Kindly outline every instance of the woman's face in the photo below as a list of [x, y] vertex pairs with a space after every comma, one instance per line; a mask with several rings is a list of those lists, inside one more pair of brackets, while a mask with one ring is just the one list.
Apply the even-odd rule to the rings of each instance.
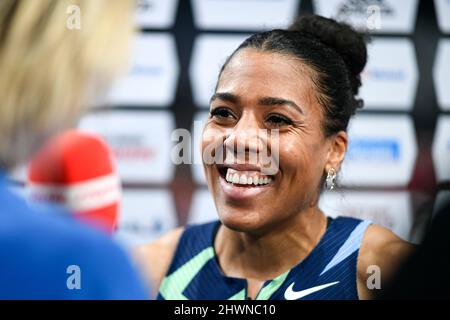
[[[263, 52], [252, 49], [243, 49], [235, 55], [226, 67], [218, 82], [216, 91], [211, 100], [210, 110], [211, 114], [204, 129], [202, 140], [202, 149], [206, 178], [221, 220], [227, 227], [238, 231], [259, 233], [269, 230], [279, 224], [287, 222], [293, 217], [306, 208], [316, 206], [321, 180], [329, 165], [330, 160], [333, 156], [333, 138], [325, 138], [322, 127], [323, 117], [322, 110], [315, 97], [315, 91], [311, 77], [311, 70], [297, 60], [281, 54]], [[205, 160], [205, 154], [216, 156], [215, 164]]]

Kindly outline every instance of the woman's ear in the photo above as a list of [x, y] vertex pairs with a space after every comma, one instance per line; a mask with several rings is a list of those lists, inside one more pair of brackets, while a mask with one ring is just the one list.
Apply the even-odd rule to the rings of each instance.
[[340, 131], [331, 137], [330, 138], [330, 146], [327, 157], [327, 162], [325, 168], [326, 172], [332, 168], [333, 168], [337, 171], [339, 171], [341, 164], [344, 159], [348, 146], [348, 134], [344, 131]]

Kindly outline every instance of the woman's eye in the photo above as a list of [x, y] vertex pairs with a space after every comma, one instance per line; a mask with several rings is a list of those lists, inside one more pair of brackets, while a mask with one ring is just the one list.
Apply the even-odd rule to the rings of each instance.
[[217, 108], [210, 111], [210, 116], [221, 119], [219, 118], [229, 118], [234, 117], [233, 113], [227, 109], [225, 108]]
[[273, 126], [280, 126], [289, 125], [293, 123], [291, 120], [283, 116], [279, 115], [272, 115], [268, 117], [266, 121]]

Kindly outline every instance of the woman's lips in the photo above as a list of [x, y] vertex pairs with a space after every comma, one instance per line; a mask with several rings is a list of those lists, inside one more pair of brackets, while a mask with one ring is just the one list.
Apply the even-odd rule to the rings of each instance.
[[227, 168], [226, 171], [219, 172], [219, 181], [222, 189], [227, 197], [236, 200], [246, 200], [255, 197], [268, 190], [273, 184], [273, 177], [263, 175], [258, 171], [244, 170], [242, 171], [230, 168]]

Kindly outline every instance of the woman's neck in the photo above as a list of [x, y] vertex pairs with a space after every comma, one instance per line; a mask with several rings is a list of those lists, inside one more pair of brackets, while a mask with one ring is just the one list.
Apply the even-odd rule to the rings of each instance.
[[221, 268], [226, 275], [231, 277], [260, 280], [261, 281], [272, 279], [289, 270], [301, 261], [313, 250], [320, 240], [326, 230], [327, 220], [324, 215], [316, 206], [296, 215], [295, 218], [284, 221], [268, 232], [257, 235], [234, 231], [223, 225], [220, 227], [215, 240], [215, 248]]

